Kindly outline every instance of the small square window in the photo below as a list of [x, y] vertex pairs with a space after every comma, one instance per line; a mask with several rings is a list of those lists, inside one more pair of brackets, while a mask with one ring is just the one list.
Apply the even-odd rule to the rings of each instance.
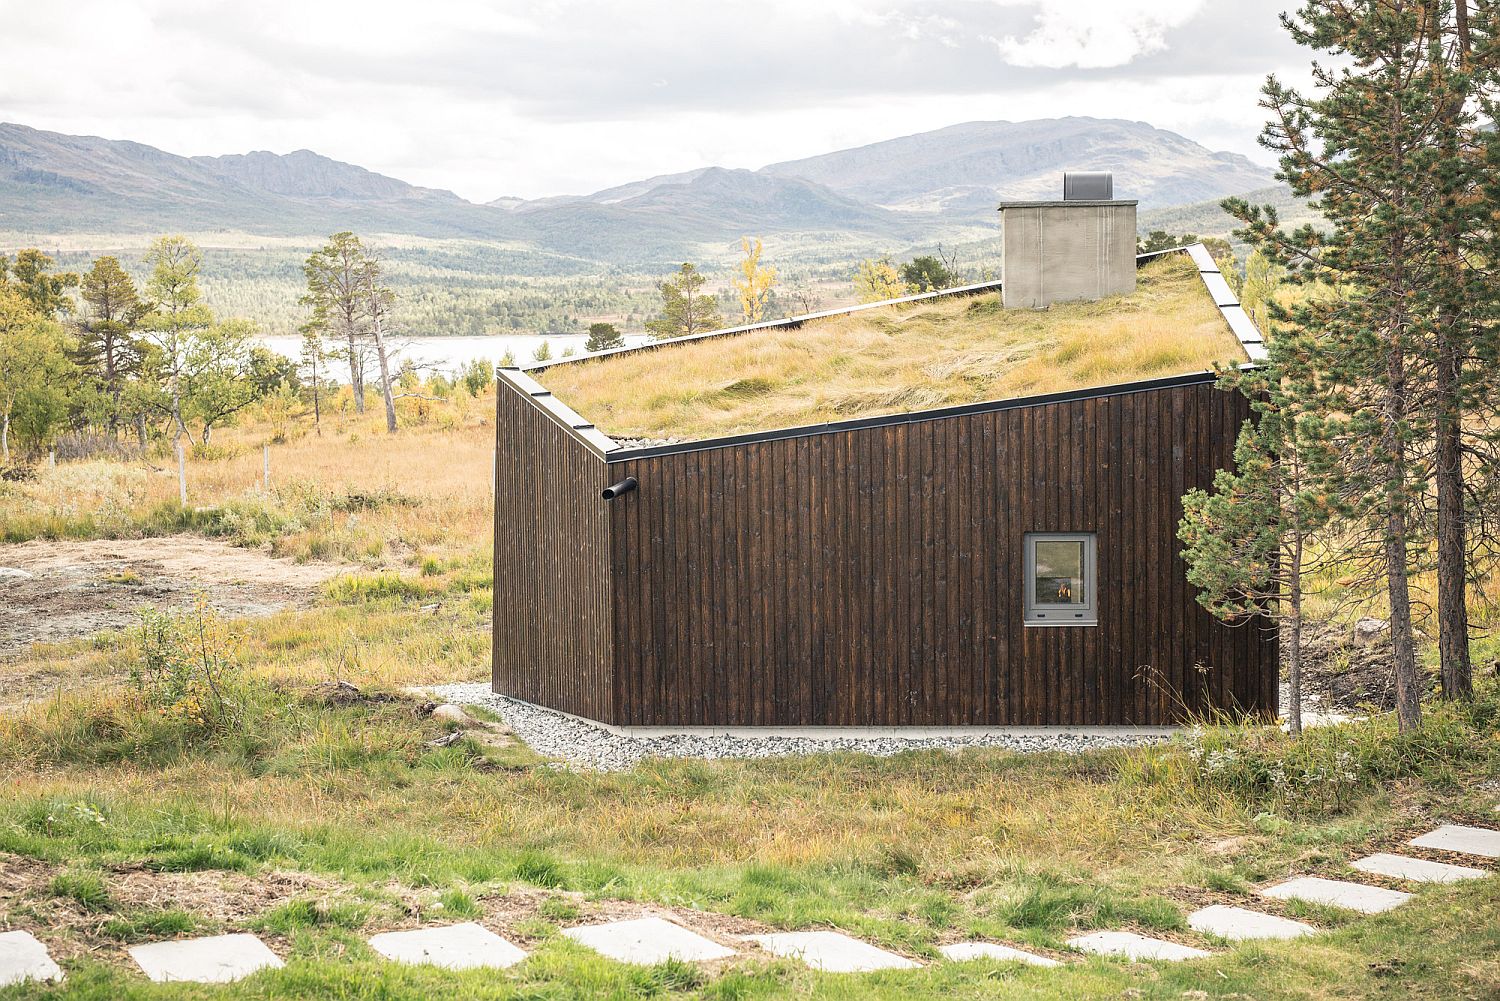
[[1096, 539], [1094, 533], [1030, 533], [1025, 536], [1025, 622], [1029, 625], [1093, 625], [1097, 623]]

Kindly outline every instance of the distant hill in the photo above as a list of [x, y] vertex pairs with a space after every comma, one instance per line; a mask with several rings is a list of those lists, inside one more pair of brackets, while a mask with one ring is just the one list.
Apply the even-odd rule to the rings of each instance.
[[422, 188], [349, 164], [334, 160], [305, 149], [282, 155], [262, 151], [213, 157], [201, 156], [191, 158], [193, 163], [200, 164], [219, 176], [251, 189], [290, 197], [362, 202], [414, 199], [463, 204], [463, 199], [450, 191]]
[[473, 204], [448, 191], [420, 187], [309, 151], [182, 157], [134, 142], [60, 134], [0, 123], [0, 230], [51, 234], [239, 231], [257, 235], [311, 237], [340, 230], [489, 242], [558, 259], [650, 269], [667, 262], [731, 252], [742, 234], [779, 238], [782, 247], [820, 248], [824, 259], [982, 238], [996, 227], [995, 204], [1003, 198], [1057, 197], [1065, 168], [1114, 170], [1117, 196], [1140, 198], [1144, 209], [1213, 199], [1271, 184], [1269, 173], [1236, 155], [1213, 152], [1180, 136], [1138, 122], [1070, 118], [1019, 123], [975, 122], [755, 170], [709, 167], [651, 177], [584, 195], [536, 199], [500, 198], [487, 205]]
[[144, 232], [172, 229], [239, 229], [267, 234], [298, 235], [352, 228], [433, 236], [504, 236], [504, 213], [472, 205], [450, 193], [426, 190], [306, 151], [280, 156], [266, 152], [224, 157], [181, 157], [138, 143], [59, 134], [12, 124], [0, 124], [0, 228], [49, 232], [91, 231]]
[[[1175, 234], [1229, 237], [1241, 224], [1221, 208], [1221, 197], [1200, 202], [1142, 212], [1137, 219], [1140, 231], [1163, 230]], [[1277, 211], [1282, 226], [1294, 227], [1321, 220], [1321, 216], [1311, 208], [1306, 200], [1296, 197], [1286, 185], [1274, 185], [1238, 195], [1254, 205], [1272, 205]]]
[[993, 209], [998, 201], [1061, 197], [1061, 175], [1068, 170], [1107, 170], [1114, 173], [1116, 197], [1139, 199], [1142, 209], [1195, 202], [1259, 188], [1275, 183], [1272, 172], [1237, 154], [1215, 152], [1177, 134], [1141, 122], [1073, 117], [1019, 122], [971, 122], [847, 150], [767, 166], [761, 172], [783, 177], [796, 177], [822, 184], [850, 197], [898, 210], [967, 213], [979, 208]]

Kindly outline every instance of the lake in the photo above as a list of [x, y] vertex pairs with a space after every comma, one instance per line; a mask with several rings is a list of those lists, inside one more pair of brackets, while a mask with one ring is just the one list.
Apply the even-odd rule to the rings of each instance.
[[[550, 345], [554, 359], [561, 357], [563, 351], [571, 346], [576, 353], [582, 353], [587, 336], [583, 334], [542, 336], [526, 334], [474, 337], [427, 337], [389, 338], [388, 343], [392, 356], [393, 369], [409, 358], [425, 374], [439, 371], [449, 377], [474, 360], [484, 360], [496, 365], [508, 349], [518, 364], [525, 365], [533, 361], [533, 354], [544, 341]], [[256, 337], [255, 342], [294, 360], [300, 360], [302, 341], [300, 336], [263, 336]], [[328, 375], [342, 382], [348, 382], [347, 364], [337, 360], [329, 360]], [[644, 334], [625, 336], [625, 344], [632, 346], [645, 343], [648, 339]], [[372, 360], [366, 374], [368, 379], [378, 378], [378, 363]], [[324, 344], [334, 345], [331, 339]]]

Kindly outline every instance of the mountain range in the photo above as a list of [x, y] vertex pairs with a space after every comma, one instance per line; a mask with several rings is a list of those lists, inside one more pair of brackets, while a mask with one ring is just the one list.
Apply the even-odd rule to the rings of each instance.
[[648, 178], [585, 195], [472, 203], [449, 191], [420, 187], [309, 151], [185, 157], [133, 142], [55, 133], [0, 123], [0, 231], [33, 233], [207, 231], [232, 230], [274, 236], [309, 236], [347, 228], [365, 232], [498, 241], [547, 253], [615, 263], [679, 259], [697, 247], [735, 242], [740, 235], [796, 234], [880, 245], [919, 243], [956, 230], [982, 234], [993, 226], [999, 200], [1058, 197], [1065, 169], [1114, 170], [1117, 197], [1139, 199], [1144, 212], [1267, 187], [1275, 182], [1269, 171], [1238, 155], [1211, 151], [1181, 136], [1137, 121], [1065, 118], [1020, 122], [974, 122], [752, 170], [711, 167]]

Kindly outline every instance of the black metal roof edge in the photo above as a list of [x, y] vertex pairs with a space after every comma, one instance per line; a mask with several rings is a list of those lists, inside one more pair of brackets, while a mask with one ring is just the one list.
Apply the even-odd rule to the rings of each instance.
[[[516, 366], [501, 366], [496, 369], [497, 394], [502, 383], [510, 390], [525, 399], [539, 413], [545, 416], [598, 458], [607, 460], [609, 456], [620, 449], [619, 444], [583, 418]], [[544, 398], [554, 401], [558, 408], [579, 418], [576, 423], [563, 420], [557, 410], [540, 402]]]
[[607, 464], [657, 456], [707, 450], [761, 442], [945, 419], [954, 417], [1121, 395], [1217, 382], [1219, 375], [1212, 370], [1138, 381], [1024, 397], [1018, 397], [897, 414], [883, 415], [655, 446], [616, 449], [602, 455]]
[[521, 371], [536, 372], [559, 366], [642, 352], [715, 338], [738, 335], [762, 330], [793, 329], [809, 321], [850, 314], [870, 309], [919, 302], [951, 296], [974, 295], [1001, 288], [1001, 281], [990, 281], [856, 305], [715, 330], [702, 333], [652, 341], [640, 345], [621, 347], [527, 366]]

